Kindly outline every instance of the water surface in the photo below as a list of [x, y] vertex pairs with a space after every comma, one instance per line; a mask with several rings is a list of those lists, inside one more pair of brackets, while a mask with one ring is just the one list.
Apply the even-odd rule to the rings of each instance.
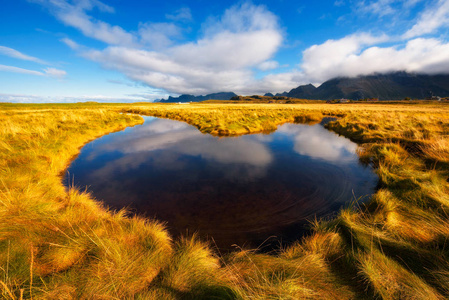
[[182, 122], [145, 116], [145, 124], [102, 137], [86, 145], [67, 171], [71, 179], [64, 180], [82, 188], [87, 187], [94, 197], [114, 209], [128, 208], [134, 213], [166, 222], [169, 231], [175, 236], [197, 232], [202, 238], [212, 240], [221, 250], [229, 250], [235, 245], [254, 248], [262, 244], [268, 248], [296, 240], [304, 234], [309, 220], [331, 214], [355, 199], [372, 195], [378, 179], [369, 167], [361, 165], [355, 152], [357, 145], [345, 138], [328, 131], [321, 125], [284, 124], [273, 133], [220, 138], [201, 133], [194, 127]]

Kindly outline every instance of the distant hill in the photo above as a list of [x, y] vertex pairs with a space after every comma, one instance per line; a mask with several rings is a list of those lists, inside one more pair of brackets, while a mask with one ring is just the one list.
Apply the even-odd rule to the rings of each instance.
[[296, 97], [294, 98], [309, 99], [313, 99], [310, 97], [313, 97], [317, 89], [314, 85], [310, 84], [307, 85], [303, 85], [291, 90], [289, 93], [285, 93], [278, 96], [283, 96], [294, 97], [289, 95], [300, 95], [303, 97]]
[[164, 103], [168, 103], [187, 102], [199, 102], [212, 99], [215, 100], [229, 100], [233, 97], [237, 96], [235, 93], [231, 92], [219, 92], [221, 93], [216, 93], [210, 94], [203, 96], [199, 96], [189, 95], [185, 94], [178, 97], [175, 97], [169, 96], [169, 98], [165, 100], [163, 99], [158, 102]]
[[302, 99], [314, 99], [327, 100], [344, 98], [356, 100], [366, 98], [377, 98], [380, 100], [401, 100], [407, 97], [414, 99], [424, 99], [432, 95], [443, 97], [449, 97], [449, 75], [428, 75], [414, 74], [403, 72], [397, 72], [386, 74], [379, 74], [349, 78], [344, 77], [331, 79], [316, 87], [311, 84], [300, 86], [288, 92], [276, 95]]

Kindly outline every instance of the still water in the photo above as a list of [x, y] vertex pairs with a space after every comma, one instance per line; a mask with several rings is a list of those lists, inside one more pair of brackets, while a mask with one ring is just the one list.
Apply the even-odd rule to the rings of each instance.
[[237, 137], [215, 137], [201, 133], [194, 127], [182, 122], [145, 116], [145, 124], [102, 137], [86, 145], [69, 168], [65, 182], [87, 190], [97, 199], [113, 209], [128, 208], [132, 213], [164, 221], [173, 237], [197, 232], [204, 239], [210, 240], [222, 250], [232, 249], [234, 245], [253, 248], [272, 249], [280, 244], [285, 245], [301, 237], [306, 231], [309, 220], [332, 214], [359, 198], [365, 199], [374, 192], [377, 178], [370, 168], [361, 164], [355, 152], [357, 145], [347, 139], [327, 130], [321, 125], [283, 124], [272, 134], [256, 134]]

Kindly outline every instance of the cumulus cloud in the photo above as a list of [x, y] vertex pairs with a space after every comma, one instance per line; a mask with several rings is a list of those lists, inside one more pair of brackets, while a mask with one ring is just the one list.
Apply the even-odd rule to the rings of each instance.
[[[77, 28], [85, 35], [107, 43], [107, 47], [101, 50], [83, 48], [75, 42], [67, 38], [61, 40], [71, 48], [80, 52], [83, 57], [96, 61], [106, 68], [119, 71], [131, 79], [156, 88], [160, 88], [172, 93], [205, 94], [220, 91], [235, 91], [243, 94], [255, 92], [253, 87], [260, 87], [260, 81], [255, 79], [254, 69], [261, 68], [267, 70], [275, 68], [278, 64], [271, 59], [283, 43], [283, 34], [278, 23], [278, 18], [264, 6], [243, 3], [230, 7], [221, 16], [209, 18], [203, 26], [200, 37], [194, 41], [179, 43], [183, 38], [183, 28], [173, 23], [140, 23], [138, 31], [130, 33], [117, 26], [113, 26], [95, 19], [87, 14], [89, 10], [99, 6], [101, 2], [88, 0], [82, 5], [78, 2], [42, 0], [34, 0], [50, 8], [55, 16], [67, 25]], [[167, 15], [168, 20], [187, 21], [191, 16], [189, 9], [182, 9], [171, 15]], [[264, 92], [271, 91], [270, 86], [264, 86]], [[265, 80], [265, 84], [269, 84], [270, 80]]]
[[41, 64], [48, 64], [48, 63], [38, 58], [24, 54], [14, 49], [8, 47], [2, 46], [0, 46], [0, 54], [14, 58], [22, 60], [30, 61], [35, 62]]
[[[129, 47], [111, 46], [103, 50], [93, 50], [85, 52], [83, 56], [100, 63], [107, 68], [117, 70], [125, 74], [130, 78], [147, 84], [153, 87], [162, 88], [173, 93], [201, 94], [219, 91], [244, 91], [249, 86], [254, 86], [253, 74], [250, 69], [257, 66], [270, 59], [281, 45], [283, 37], [279, 29], [276, 17], [264, 7], [247, 4], [243, 4], [229, 8], [220, 19], [209, 28], [199, 40], [169, 47], [162, 51], [154, 51]], [[156, 37], [159, 43], [169, 43], [162, 37]], [[171, 30], [173, 34], [177, 33], [175, 28], [164, 27]]]

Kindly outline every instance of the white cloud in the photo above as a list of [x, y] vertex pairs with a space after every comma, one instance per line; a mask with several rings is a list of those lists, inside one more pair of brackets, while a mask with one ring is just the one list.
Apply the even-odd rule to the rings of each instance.
[[292, 136], [294, 143], [294, 150], [299, 154], [336, 163], [340, 163], [349, 160], [356, 160], [357, 158], [355, 152], [357, 145], [348, 139], [340, 137], [334, 133], [327, 130], [323, 127], [319, 126], [314, 126], [291, 124], [284, 124], [278, 128], [278, 132]]
[[[162, 51], [152, 51], [127, 47], [110, 46], [103, 50], [93, 50], [82, 53], [85, 57], [98, 62], [107, 68], [120, 71], [132, 79], [157, 88], [162, 88], [173, 93], [203, 94], [220, 91], [230, 91], [245, 92], [249, 86], [255, 86], [255, 81], [251, 68], [256, 67], [270, 59], [280, 47], [283, 38], [275, 16], [263, 7], [247, 4], [243, 4], [229, 8], [220, 19], [204, 33], [202, 38], [194, 42], [171, 46]], [[168, 34], [163, 35], [150, 42], [158, 42], [167, 45], [170, 41], [164, 39]], [[164, 25], [164, 30], [172, 35], [177, 34], [177, 29]], [[148, 34], [150, 35], [155, 31], [150, 28]]]
[[404, 38], [408, 39], [420, 36], [426, 34], [434, 33], [434, 32], [442, 27], [449, 27], [449, 0], [439, 0], [433, 5], [427, 8], [420, 16], [416, 24], [409, 30], [404, 34]]
[[[410, 9], [423, 0], [363, 0], [355, 3], [355, 12], [358, 14], [371, 14], [380, 17], [388, 16], [391, 21], [395, 16], [408, 14]], [[336, 1], [335, 3], [338, 7], [337, 3], [339, 3], [342, 1]]]
[[266, 61], [260, 64], [259, 64], [258, 68], [263, 71], [266, 71], [275, 69], [279, 67], [279, 63], [277, 61], [269, 60], [271, 61]]
[[[381, 73], [396, 71], [403, 71], [430, 74], [449, 73], [449, 43], [437, 39], [429, 38], [419, 38], [408, 41], [404, 46], [379, 47], [373, 46], [360, 51], [361, 45], [357, 43], [342, 42], [345, 40], [329, 41], [321, 45], [309, 48], [304, 53], [303, 69], [307, 78], [320, 82], [339, 76], [346, 76], [351, 77], [361, 75], [368, 75], [376, 72]], [[338, 49], [334, 53], [333, 49]]]
[[306, 84], [310, 83], [309, 78], [307, 78], [303, 72], [299, 70], [276, 74], [269, 74], [259, 81], [254, 83], [256, 85], [252, 89], [259, 93], [263, 93], [270, 92], [274, 93], [288, 91], [300, 85]]
[[32, 75], [39, 76], [45, 76], [45, 73], [40, 72], [38, 71], [25, 69], [17, 67], [4, 65], [0, 65], [0, 71], [10, 72], [15, 73]]
[[170, 46], [174, 43], [174, 40], [182, 38], [182, 28], [172, 23], [147, 23], [145, 24], [140, 24], [138, 32], [140, 36], [140, 41], [144, 44], [148, 45], [154, 49], [164, 49]]
[[103, 12], [114, 12], [113, 8], [97, 0], [87, 0], [77, 1], [73, 4], [64, 0], [30, 0], [32, 1], [48, 7], [52, 14], [65, 24], [78, 29], [86, 36], [102, 41], [109, 44], [120, 45], [130, 45], [134, 44], [134, 36], [118, 26], [114, 26], [94, 18], [86, 14], [86, 12], [96, 8]]
[[66, 73], [65, 71], [53, 68], [47, 68], [42, 71], [44, 72], [32, 70], [17, 67], [4, 65], [0, 65], [0, 71], [16, 73], [23, 74], [38, 76], [46, 76], [61, 79], [65, 77]]
[[211, 37], [208, 37], [193, 43], [189, 43], [172, 48], [169, 52], [174, 56], [176, 61], [188, 66], [193, 67], [199, 66], [205, 70], [234, 70], [258, 65], [263, 62], [272, 57], [281, 44], [282, 38], [278, 31], [271, 29], [264, 29], [262, 30], [254, 30], [236, 33], [228, 31], [221, 32]]
[[134, 37], [119, 26], [112, 26], [104, 22], [97, 20], [93, 20], [89, 17], [82, 11], [69, 9], [69, 10], [58, 13], [58, 17], [61, 21], [67, 25], [73, 26], [81, 31], [85, 36], [91, 37], [109, 44], [126, 45], [132, 45], [134, 41]]
[[236, 70], [223, 70], [218, 72], [212, 68], [206, 68], [201, 65], [185, 65], [180, 62], [176, 61], [177, 57], [155, 52], [119, 47], [110, 47], [102, 51], [92, 51], [84, 53], [85, 56], [100, 63], [107, 68], [120, 71], [131, 79], [137, 81], [142, 82], [154, 87], [159, 87], [173, 93], [205, 94], [212, 91], [233, 89], [244, 84], [251, 76], [244, 71]]
[[[415, 38], [425, 34], [434, 33], [439, 29], [449, 25], [449, 0], [438, 0], [426, 4], [426, 9], [419, 15], [415, 24], [401, 36], [397, 37], [390, 37], [384, 34], [377, 36], [367, 33], [361, 33], [353, 34], [337, 40], [330, 39], [320, 45], [314, 45], [303, 51], [303, 59], [300, 66], [304, 75], [310, 82], [321, 83], [329, 79], [340, 76], [352, 77], [360, 75], [365, 75], [398, 71], [404, 71], [428, 74], [449, 73], [449, 43], [443, 40], [435, 38]], [[366, 1], [358, 2], [359, 9], [379, 16], [395, 13], [401, 9], [410, 9], [423, 0], [406, 1], [402, 0], [378, 0], [376, 1]], [[386, 43], [390, 43], [389, 47], [381, 45]]]
[[240, 5], [235, 5], [225, 11], [221, 17], [210, 17], [203, 25], [203, 30], [206, 36], [211, 36], [224, 31], [228, 31], [236, 33], [248, 32], [249, 31], [271, 30], [275, 30], [279, 31], [278, 19], [276, 15], [267, 10], [265, 6], [261, 5], [257, 6], [247, 2]]
[[186, 7], [184, 7], [179, 9], [173, 14], [167, 14], [165, 15], [167, 19], [174, 21], [177, 21], [188, 22], [193, 20], [190, 8]]
[[60, 41], [64, 43], [68, 46], [73, 50], [77, 50], [81, 49], [82, 46], [77, 43], [74, 41], [68, 38], [64, 38], [60, 40]]
[[357, 10], [360, 12], [374, 14], [381, 17], [395, 13], [396, 10], [392, 7], [392, 4], [397, 1], [393, 0], [377, 0], [373, 1], [362, 1], [358, 2], [357, 6]]
[[21, 103], [37, 103], [43, 100], [44, 97], [40, 97], [35, 95], [17, 94], [10, 94], [0, 93], [0, 102], [4, 102]]
[[81, 0], [79, 1], [78, 2], [78, 7], [79, 7], [85, 10], [91, 10], [96, 7], [96, 9], [97, 7], [100, 11], [110, 13], [115, 13], [115, 9], [112, 7], [97, 0]]
[[38, 58], [27, 55], [20, 52], [14, 49], [8, 47], [2, 46], [0, 46], [0, 54], [5, 55], [10, 57], [19, 59], [29, 61], [35, 62], [41, 64], [48, 64], [48, 63]]
[[342, 75], [353, 76], [349, 73], [360, 73], [366, 71], [366, 66], [358, 65], [358, 69], [352, 70], [348, 70], [348, 63], [351, 64], [355, 60], [357, 60], [357, 56], [364, 47], [386, 41], [389, 39], [386, 35], [376, 36], [365, 33], [357, 33], [338, 40], [329, 40], [320, 45], [314, 45], [310, 47], [303, 52], [303, 61], [301, 67], [311, 82], [321, 82], [327, 79]]
[[[183, 167], [178, 160], [174, 160], [172, 156], [186, 155], [200, 157], [204, 160], [224, 164], [226, 176], [251, 179], [265, 175], [268, 166], [274, 160], [270, 151], [261, 141], [238, 137], [223, 139], [211, 136], [205, 136], [194, 127], [182, 122], [170, 120], [158, 119], [151, 121], [150, 125], [133, 128], [133, 134], [124, 140], [98, 146], [100, 151], [90, 154], [88, 159], [93, 160], [101, 153], [109, 151], [118, 151], [125, 154], [133, 154], [137, 159], [130, 159], [127, 155], [95, 172], [95, 176], [115, 173], [119, 171], [127, 171], [137, 168], [140, 164], [157, 155], [157, 159], [152, 160], [156, 166], [160, 165], [164, 168], [178, 169]], [[165, 150], [161, 152], [153, 152], [156, 150]]]
[[54, 78], [60, 79], [64, 78], [67, 74], [66, 71], [57, 69], [55, 68], [46, 68], [44, 71], [46, 75], [47, 75]]

